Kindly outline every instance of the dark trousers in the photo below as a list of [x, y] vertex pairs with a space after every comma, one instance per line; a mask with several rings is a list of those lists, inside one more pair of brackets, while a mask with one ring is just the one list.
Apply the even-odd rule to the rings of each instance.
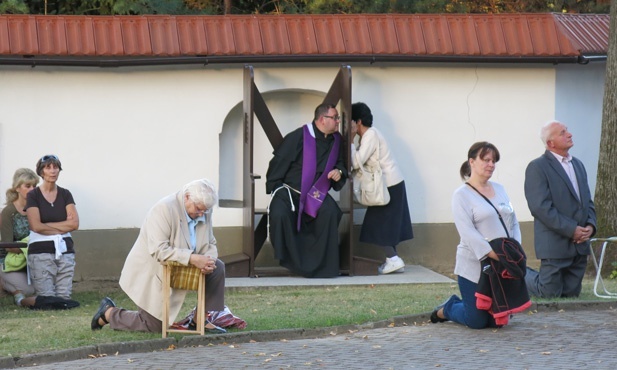
[[543, 298], [566, 297], [579, 297], [582, 287], [582, 282], [585, 272], [587, 264], [587, 255], [577, 255], [576, 257], [563, 259], [542, 259], [539, 272], [530, 268], [527, 269], [525, 280], [529, 293], [535, 296]]

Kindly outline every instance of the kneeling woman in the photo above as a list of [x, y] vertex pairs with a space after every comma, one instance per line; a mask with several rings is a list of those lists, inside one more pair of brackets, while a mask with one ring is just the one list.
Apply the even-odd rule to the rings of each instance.
[[[455, 295], [436, 308], [431, 315], [431, 322], [436, 323], [450, 320], [475, 329], [498, 326], [490, 312], [476, 307], [476, 293], [481, 273], [481, 261], [487, 258], [499, 260], [498, 256], [491, 247], [489, 240], [509, 236], [521, 242], [521, 234], [519, 225], [508, 196], [503, 186], [497, 183], [489, 181], [500, 158], [499, 152], [493, 144], [486, 142], [477, 142], [468, 150], [468, 159], [461, 166], [460, 177], [467, 182], [454, 191], [452, 202], [452, 209], [454, 221], [461, 240], [457, 246], [456, 263], [454, 273], [458, 275], [458, 283], [462, 299]], [[497, 209], [508, 230], [507, 234], [495, 210]], [[487, 202], [487, 198], [491, 202], [493, 206]]]

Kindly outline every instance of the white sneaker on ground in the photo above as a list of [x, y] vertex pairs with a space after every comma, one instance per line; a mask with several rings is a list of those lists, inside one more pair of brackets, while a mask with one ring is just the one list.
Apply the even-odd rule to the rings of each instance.
[[391, 258], [386, 258], [386, 262], [378, 268], [379, 275], [380, 274], [388, 274], [394, 272], [404, 272], [404, 268], [405, 264], [403, 260], [398, 256], [395, 256]]

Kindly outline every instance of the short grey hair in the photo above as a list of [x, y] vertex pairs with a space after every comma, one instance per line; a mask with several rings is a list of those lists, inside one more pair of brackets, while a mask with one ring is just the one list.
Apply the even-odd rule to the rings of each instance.
[[212, 208], [218, 204], [218, 194], [214, 184], [207, 179], [198, 179], [190, 182], [183, 187], [183, 194], [186, 194], [193, 203], [199, 204], [203, 204], [208, 210]]
[[314, 114], [314, 120], [315, 122], [321, 118], [323, 116], [327, 115], [330, 109], [336, 109], [336, 107], [334, 104], [326, 103], [322, 103], [316, 107]]
[[553, 120], [546, 122], [542, 127], [540, 131], [540, 138], [545, 146], [546, 147], [548, 142], [550, 139], [552, 126], [555, 124], [563, 124], [562, 122], [554, 120]]

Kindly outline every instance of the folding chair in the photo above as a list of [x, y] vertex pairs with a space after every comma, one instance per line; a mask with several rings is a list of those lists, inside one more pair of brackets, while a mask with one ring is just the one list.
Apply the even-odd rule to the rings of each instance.
[[[604, 262], [605, 254], [606, 250], [609, 245], [617, 243], [617, 236], [606, 238], [594, 238], [590, 240], [591, 254], [593, 263], [596, 269], [596, 276], [594, 284], [594, 293], [597, 297], [604, 298], [617, 298], [617, 293], [612, 292], [608, 291], [604, 284], [604, 282], [601, 273]], [[601, 249], [599, 263], [597, 260], [594, 253], [593, 246], [594, 242], [603, 242]], [[604, 292], [601, 294], [598, 293], [598, 285], [601, 285]]]
[[[198, 334], [205, 335], [205, 323], [206, 319], [205, 302], [205, 297], [206, 275], [201, 273], [201, 270], [191, 265], [186, 266], [174, 261], [161, 262], [163, 269], [163, 309], [162, 332], [162, 337], [166, 338], [168, 333]], [[169, 329], [169, 300], [171, 292], [171, 288], [186, 290], [197, 291], [197, 304], [195, 317], [196, 331], [189, 330]]]

